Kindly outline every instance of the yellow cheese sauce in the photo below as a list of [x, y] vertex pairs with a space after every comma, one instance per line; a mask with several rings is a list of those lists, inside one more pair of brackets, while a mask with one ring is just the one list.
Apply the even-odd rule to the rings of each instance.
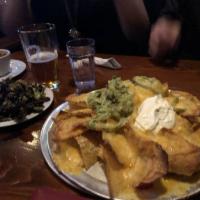
[[53, 159], [59, 169], [65, 172], [67, 172], [73, 174], [79, 174], [83, 169], [83, 163], [80, 152], [76, 146], [77, 145], [74, 141], [70, 140], [62, 142], [59, 142], [55, 152], [54, 150], [53, 152]]
[[[129, 200], [133, 199], [136, 200], [141, 200], [156, 199], [164, 197], [176, 196], [180, 197], [186, 195], [188, 190], [195, 185], [199, 180], [200, 183], [200, 173], [198, 173], [190, 177], [187, 177], [175, 175], [167, 175], [164, 177], [158, 180], [152, 184], [152, 185], [145, 188], [139, 189], [135, 189], [135, 190], [130, 188], [123, 192], [118, 198], [123, 198]], [[67, 141], [69, 142], [58, 142], [59, 146], [58, 146], [56, 151], [53, 152], [53, 158], [58, 168], [65, 172], [70, 173], [74, 175], [78, 175], [83, 169], [83, 163], [80, 152], [79, 151], [75, 143], [71, 140]]]
[[157, 181], [152, 185], [142, 189], [135, 189], [128, 188], [119, 196], [118, 197], [119, 199], [134, 200], [158, 200], [164, 198], [170, 199], [173, 197], [182, 197], [187, 196], [187, 191], [191, 189], [191, 187], [195, 187], [195, 185], [200, 178], [200, 174], [197, 174], [191, 177], [186, 177], [182, 178], [175, 175], [168, 175], [165, 177]]
[[167, 175], [154, 183], [151, 187], [144, 189], [139, 189], [135, 191], [137, 193], [138, 199], [142, 200], [154, 198], [157, 199], [157, 198], [168, 197], [168, 198], [171, 196], [179, 197], [186, 196], [188, 191], [193, 187], [195, 187], [195, 186], [198, 181], [200, 182], [200, 173], [198, 173], [190, 177], [187, 177], [175, 175]]

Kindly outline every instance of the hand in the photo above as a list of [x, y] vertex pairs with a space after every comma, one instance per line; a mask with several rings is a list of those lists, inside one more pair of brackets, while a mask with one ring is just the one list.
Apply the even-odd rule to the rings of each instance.
[[150, 56], [154, 59], [162, 59], [164, 58], [177, 48], [180, 39], [181, 31], [181, 22], [178, 20], [170, 19], [163, 17], [159, 19], [158, 20], [152, 27], [150, 35], [149, 44], [149, 52]]

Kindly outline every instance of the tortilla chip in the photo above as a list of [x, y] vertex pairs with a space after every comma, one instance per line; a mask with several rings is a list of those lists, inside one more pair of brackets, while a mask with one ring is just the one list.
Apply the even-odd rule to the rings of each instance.
[[136, 195], [132, 186], [132, 183], [128, 177], [129, 174], [127, 173], [126, 169], [131, 170], [128, 168], [124, 168], [117, 160], [114, 153], [112, 151], [108, 146], [104, 146], [103, 150], [104, 154], [105, 170], [109, 186], [111, 199], [114, 198], [126, 199], [127, 200], [134, 199], [135, 194]]
[[88, 133], [90, 134], [86, 134], [75, 137], [76, 140], [80, 148], [80, 150], [84, 164], [86, 169], [90, 168], [91, 166], [97, 162], [98, 158], [99, 147], [98, 146], [98, 142], [95, 138], [94, 134], [100, 134], [98, 133]]
[[66, 101], [68, 101], [70, 105], [70, 107], [80, 107], [84, 108], [87, 107], [87, 100], [89, 93], [84, 93], [79, 95], [73, 94], [72, 94], [66, 97]]
[[62, 115], [62, 117], [59, 118], [59, 116], [55, 121], [55, 125], [54, 139], [57, 140], [65, 140], [69, 138], [77, 136], [83, 134], [86, 130], [86, 126], [90, 117], [86, 117], [82, 118], [74, 116], [68, 117], [65, 119]]

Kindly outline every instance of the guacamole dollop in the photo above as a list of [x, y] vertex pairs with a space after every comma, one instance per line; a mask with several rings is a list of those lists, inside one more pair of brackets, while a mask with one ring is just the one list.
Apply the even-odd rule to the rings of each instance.
[[123, 126], [125, 119], [132, 113], [133, 109], [133, 94], [130, 94], [127, 87], [123, 84], [123, 82], [120, 77], [114, 77], [112, 80], [108, 81], [108, 83], [107, 87], [93, 92], [90, 94], [87, 100], [88, 106], [94, 110], [96, 114], [92, 118], [89, 123], [89, 127], [92, 129], [95, 129], [95, 127], [98, 127], [98, 123], [102, 123], [102, 122], [106, 123], [108, 120], [112, 120], [113, 124], [111, 122], [109, 127], [108, 124], [103, 125], [103, 128], [108, 129], [117, 129]]

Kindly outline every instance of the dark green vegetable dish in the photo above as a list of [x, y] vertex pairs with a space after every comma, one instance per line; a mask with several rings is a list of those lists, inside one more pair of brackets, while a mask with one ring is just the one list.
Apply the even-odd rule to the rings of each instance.
[[15, 81], [8, 79], [1, 82], [0, 83], [0, 122], [11, 120], [20, 121], [24, 120], [26, 116], [32, 113], [39, 113], [43, 110], [44, 106], [44, 102], [49, 101], [49, 99], [45, 94], [45, 89], [41, 84], [35, 83], [29, 83], [23, 80], [19, 80]]

